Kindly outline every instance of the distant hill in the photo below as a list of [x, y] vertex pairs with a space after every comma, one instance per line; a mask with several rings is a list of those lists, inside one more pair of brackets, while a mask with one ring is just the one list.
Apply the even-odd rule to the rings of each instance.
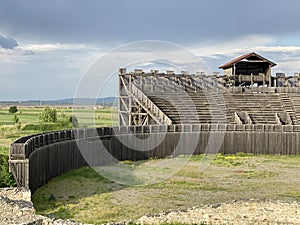
[[96, 105], [113, 106], [111, 105], [116, 104], [117, 97], [107, 97], [105, 98], [100, 98], [96, 99], [88, 98], [82, 98], [76, 99], [72, 98], [56, 100], [51, 100], [41, 101], [37, 100], [17, 101], [0, 101], [0, 105], [4, 106], [7, 105], [27, 106], [40, 106], [47, 105], [52, 106], [57, 105], [55, 106], [73, 105], [74, 101], [77, 105], [95, 105], [95, 101], [96, 101]]

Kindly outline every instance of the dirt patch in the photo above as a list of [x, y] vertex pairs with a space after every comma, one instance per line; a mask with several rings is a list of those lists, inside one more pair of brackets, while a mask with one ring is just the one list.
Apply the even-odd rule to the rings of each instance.
[[173, 210], [168, 212], [164, 212], [154, 215], [144, 216], [137, 220], [137, 224], [164, 224], [168, 223], [173, 224], [230, 224], [247, 225], [252, 224], [269, 225], [296, 224], [300, 224], [300, 203], [289, 203], [277, 201], [260, 201], [252, 200], [250, 201], [236, 201], [229, 203], [218, 204], [191, 208], [183, 211]]

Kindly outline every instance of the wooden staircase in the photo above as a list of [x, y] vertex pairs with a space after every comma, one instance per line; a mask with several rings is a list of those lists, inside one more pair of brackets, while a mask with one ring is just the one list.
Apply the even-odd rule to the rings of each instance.
[[172, 124], [172, 120], [155, 104], [136, 86], [133, 83], [131, 86], [131, 91], [132, 95], [131, 95], [135, 101], [160, 125], [164, 124], [166, 125], [170, 125]]
[[294, 125], [298, 125], [300, 120], [300, 114], [297, 115], [295, 112], [295, 110], [290, 98], [288, 94], [286, 93], [280, 93], [280, 98], [281, 96], [282, 103], [286, 111], [290, 117], [292, 121], [293, 126]]

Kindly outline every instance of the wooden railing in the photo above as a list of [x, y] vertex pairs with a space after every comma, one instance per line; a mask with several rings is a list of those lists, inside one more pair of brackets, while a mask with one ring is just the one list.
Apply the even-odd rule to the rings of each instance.
[[241, 83], [244, 82], [267, 82], [269, 81], [269, 77], [263, 74], [258, 74], [260, 75], [231, 75], [231, 78]]
[[[228, 79], [237, 80], [241, 82], [244, 81], [251, 82], [251, 75], [199, 75], [177, 74], [163, 74], [165, 73], [149, 74], [147, 73], [143, 74], [139, 73], [135, 74], [134, 73], [130, 75], [136, 78], [135, 79], [144, 78], [150, 80], [154, 80], [158, 77], [167, 79], [173, 82], [173, 85], [182, 86], [183, 90], [187, 88], [196, 91], [215, 90], [219, 90], [220, 92], [245, 93], [250, 93], [254, 92], [261, 93], [300, 93], [300, 87], [249, 87], [235, 86], [225, 87], [225, 80]], [[265, 76], [261, 75], [252, 75], [253, 82], [261, 82], [265, 80], [267, 82], [269, 81], [269, 77]], [[143, 84], [142, 79], [139, 80], [141, 88]], [[152, 81], [149, 83], [153, 84], [156, 82]], [[277, 77], [271, 77], [273, 79]], [[299, 79], [296, 76], [295, 79]]]
[[300, 93], [300, 88], [298, 87], [230, 87], [225, 89], [224, 90], [224, 91], [232, 93]]
[[136, 85], [132, 84], [131, 85], [131, 90], [132, 96], [136, 102], [138, 102], [144, 109], [159, 125], [163, 125], [163, 124], [167, 125], [171, 125], [172, 124], [172, 120], [151, 101]]

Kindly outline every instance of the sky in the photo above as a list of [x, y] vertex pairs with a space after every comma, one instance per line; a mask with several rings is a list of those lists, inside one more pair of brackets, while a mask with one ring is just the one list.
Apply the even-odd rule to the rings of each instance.
[[[221, 72], [217, 67], [242, 54], [254, 51], [278, 64], [272, 71], [273, 76], [277, 72], [284, 72], [288, 75], [292, 75], [296, 72], [300, 72], [300, 31], [299, 18], [300, 0], [255, 0], [249, 1], [231, 0], [103, 0], [3, 0], [0, 5], [0, 100], [45, 100], [71, 98], [75, 96], [80, 85], [90, 68], [104, 56], [119, 48], [130, 43], [152, 40], [179, 46], [202, 60], [211, 72]], [[116, 73], [99, 97], [113, 96], [116, 92]], [[106, 83], [105, 78], [112, 74], [104, 74], [98, 79], [93, 82]], [[139, 48], [139, 52], [144, 51]]]

